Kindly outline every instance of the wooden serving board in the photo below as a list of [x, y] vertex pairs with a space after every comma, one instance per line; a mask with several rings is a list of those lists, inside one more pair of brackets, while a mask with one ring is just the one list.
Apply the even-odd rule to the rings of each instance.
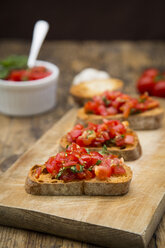
[[107, 247], [139, 247], [146, 247], [164, 212], [165, 206], [165, 120], [161, 129], [152, 131], [142, 131], [138, 132], [143, 151], [142, 157], [136, 161], [127, 163], [133, 169], [133, 178], [129, 193], [123, 196], [117, 197], [64, 196], [36, 196], [27, 194], [24, 189], [24, 182], [30, 168], [35, 164], [39, 164], [45, 162], [49, 157], [59, 151], [59, 138], [63, 135], [73, 126], [76, 116], [76, 109], [72, 109], [56, 124], [29, 150], [6, 172], [0, 178], [0, 224], [29, 229], [58, 235]]

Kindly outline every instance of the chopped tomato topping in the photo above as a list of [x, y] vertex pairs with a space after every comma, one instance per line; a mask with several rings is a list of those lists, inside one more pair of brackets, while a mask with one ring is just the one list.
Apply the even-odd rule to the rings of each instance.
[[129, 144], [130, 145], [134, 144], [134, 140], [135, 140], [134, 136], [131, 134], [126, 134], [124, 140], [125, 144]]
[[40, 178], [39, 177], [42, 171], [42, 169], [43, 168], [39, 167], [36, 169], [35, 176], [36, 178]]
[[39, 79], [44, 78], [50, 75], [51, 73], [51, 72], [47, 70], [48, 69], [43, 66], [36, 66], [30, 69], [26, 69], [12, 70], [6, 79], [6, 80], [19, 81], [38, 80], [36, 79]]
[[74, 142], [81, 147], [96, 147], [103, 146], [104, 144], [108, 146], [116, 146], [120, 147], [124, 146], [128, 144], [133, 144], [134, 142], [134, 138], [133, 134], [129, 133], [128, 133], [127, 129], [124, 124], [117, 120], [103, 120], [103, 124], [99, 124], [89, 123], [87, 127], [85, 127], [81, 125], [81, 130], [79, 124], [74, 127], [69, 133], [68, 131], [67, 138], [68, 142], [70, 143]]
[[[51, 174], [53, 178], [54, 178], [68, 182], [75, 180], [89, 180], [96, 177], [100, 180], [104, 180], [111, 177], [112, 174], [121, 175], [125, 173], [123, 166], [124, 160], [117, 157], [117, 156], [110, 154], [103, 155], [98, 152], [93, 151], [89, 152], [84, 148], [81, 147], [74, 143], [72, 143], [66, 150], [66, 152], [62, 152], [58, 153], [54, 156], [50, 157], [45, 164], [47, 172]], [[37, 168], [34, 176], [38, 179], [42, 171], [41, 167]]]
[[97, 166], [96, 165], [95, 170], [96, 177], [100, 179], [100, 180], [104, 180], [111, 176], [112, 172], [112, 168], [107, 166], [105, 166], [99, 165], [101, 166]]
[[112, 173], [115, 175], [124, 175], [126, 172], [123, 166], [113, 166], [111, 167], [112, 169]]
[[102, 95], [95, 97], [90, 101], [87, 102], [84, 106], [85, 111], [86, 113], [105, 116], [110, 115], [122, 114], [126, 119], [130, 115], [135, 114], [149, 110], [155, 108], [159, 106], [159, 103], [155, 100], [150, 97], [145, 93], [137, 98], [137, 99], [130, 96], [117, 91], [109, 92], [111, 91], [107, 91], [102, 94]]

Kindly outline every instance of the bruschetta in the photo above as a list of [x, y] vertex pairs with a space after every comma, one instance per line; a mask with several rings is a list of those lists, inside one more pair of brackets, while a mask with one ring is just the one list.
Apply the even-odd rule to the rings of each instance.
[[78, 109], [77, 120], [78, 123], [86, 124], [89, 122], [97, 123], [101, 123], [103, 118], [110, 120], [114, 119], [122, 121], [127, 120], [129, 123], [131, 128], [137, 130], [148, 130], [160, 128], [164, 114], [164, 110], [160, 106], [158, 101], [150, 97], [146, 93], [136, 98], [130, 96], [122, 93], [118, 91], [111, 92], [106, 90], [101, 96], [97, 96], [93, 97], [92, 101], [88, 101], [83, 108]]
[[132, 178], [132, 173], [131, 168], [124, 164], [123, 158], [119, 158], [114, 155], [106, 153], [106, 154], [95, 152], [90, 152], [74, 143], [73, 143], [65, 150], [67, 151], [58, 153], [54, 156], [49, 158], [47, 162], [43, 165], [36, 165], [31, 168], [27, 177], [25, 184], [25, 189], [27, 193], [37, 195], [103, 195], [122, 195], [128, 192], [130, 183]]
[[72, 130], [62, 137], [60, 141], [60, 145], [63, 150], [69, 145], [74, 142], [82, 147], [88, 148], [91, 151], [101, 151], [103, 147], [104, 147], [113, 154], [117, 155], [124, 158], [124, 160], [129, 161], [138, 159], [141, 155], [141, 148], [139, 140], [136, 133], [130, 129], [127, 121], [122, 123], [117, 120], [109, 120], [109, 121], [105, 119], [101, 124], [88, 123], [87, 128], [80, 124], [75, 125]]
[[115, 78], [110, 78], [106, 79], [99, 79], [87, 81], [82, 82], [76, 85], [72, 85], [70, 89], [70, 93], [73, 97], [75, 101], [76, 102], [81, 105], [90, 100], [95, 96], [102, 94], [103, 92], [107, 90], [112, 91], [117, 90], [121, 90], [123, 86], [123, 81], [120, 80]]

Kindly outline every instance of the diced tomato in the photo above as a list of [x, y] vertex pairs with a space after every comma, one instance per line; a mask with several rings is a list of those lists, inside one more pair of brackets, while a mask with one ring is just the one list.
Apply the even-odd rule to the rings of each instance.
[[70, 133], [70, 134], [72, 138], [72, 140], [74, 140], [82, 134], [82, 130], [80, 129], [73, 129]]
[[123, 114], [124, 117], [127, 118], [129, 118], [127, 117], [131, 114], [130, 113], [132, 106], [133, 105], [129, 102], [126, 103], [120, 107], [120, 110], [122, 110]]
[[9, 80], [16, 81], [24, 81], [28, 80], [28, 76], [29, 74], [27, 70], [21, 69], [23, 70], [13, 70], [9, 75], [7, 79]]
[[[123, 160], [116, 157], [116, 155], [109, 154], [104, 156], [97, 152], [93, 151], [87, 153], [86, 149], [80, 147], [74, 143], [73, 143], [67, 148], [66, 152], [61, 152], [54, 156], [50, 157], [46, 163], [45, 163], [48, 173], [51, 173], [55, 177], [61, 180], [64, 180], [64, 182], [68, 182], [73, 181], [78, 179], [81, 180], [85, 179], [88, 180], [92, 178], [96, 177], [100, 180], [104, 180], [110, 177], [112, 173], [117, 175], [121, 175], [124, 173], [122, 168]], [[42, 172], [40, 168], [36, 172], [37, 179]], [[114, 168], [118, 166], [118, 169]]]
[[80, 179], [85, 179], [86, 177], [86, 173], [84, 172], [81, 172], [77, 173], [77, 178]]
[[135, 141], [134, 135], [130, 134], [126, 134], [124, 138], [124, 143], [127, 144], [131, 145], [134, 144], [134, 139]]
[[36, 178], [40, 178], [39, 177], [42, 171], [42, 169], [43, 168], [39, 167], [36, 169], [35, 176]]
[[155, 108], [159, 106], [159, 102], [155, 101], [151, 101], [146, 103], [146, 107], [147, 109], [151, 109]]
[[115, 138], [115, 142], [116, 146], [117, 146], [121, 147], [125, 145], [125, 141], [124, 137], [120, 136], [118, 136]]
[[85, 127], [81, 124], [76, 124], [75, 127], [75, 129], [80, 129], [80, 130], [84, 128]]
[[103, 104], [103, 100], [102, 97], [98, 96], [94, 96], [93, 99], [96, 103], [101, 104]]
[[96, 166], [95, 169], [95, 173], [96, 177], [100, 179], [100, 180], [104, 180], [108, 178], [109, 176], [110, 178], [110, 176], [112, 172], [112, 171], [111, 167], [104, 166], [100, 165], [101, 166]]
[[77, 143], [73, 143], [70, 145], [69, 146], [66, 150], [67, 152], [76, 150], [80, 148], [79, 145], [75, 144]]
[[86, 174], [85, 179], [88, 180], [92, 178], [93, 178], [93, 173], [88, 170], [86, 170], [85, 173]]
[[100, 115], [105, 116], [107, 115], [107, 110], [105, 106], [103, 105], [99, 105], [98, 107], [98, 111]]
[[113, 166], [111, 167], [112, 169], [112, 174], [117, 175], [124, 175], [126, 172], [123, 166]]
[[76, 180], [76, 175], [77, 174], [73, 173], [69, 172], [71, 173], [63, 174], [61, 175], [60, 179], [63, 180], [65, 181], [63, 182], [69, 182], [74, 180], [75, 178]]
[[37, 66], [35, 67], [34, 67], [30, 69], [20, 69], [11, 71], [7, 78], [6, 78], [7, 80], [18, 81], [22, 81], [35, 80], [47, 77], [48, 76], [52, 73], [45, 68], [46, 67], [41, 66]]
[[86, 138], [83, 138], [83, 142], [84, 146], [88, 146], [92, 143], [93, 139], [93, 137], [90, 137], [90, 136]]
[[112, 106], [110, 107], [108, 107], [107, 110], [107, 114], [110, 115], [114, 115], [118, 113], [117, 109]]
[[34, 67], [29, 71], [29, 75], [28, 80], [35, 80], [47, 77], [48, 76], [52, 73], [45, 68], [46, 67], [40, 66], [36, 66], [38, 67]]
[[97, 107], [98, 109], [98, 104], [95, 102], [90, 101], [86, 103], [84, 107], [86, 112], [91, 112], [89, 113], [93, 112], [95, 114], [99, 113], [98, 112]]
[[[77, 143], [80, 147], [84, 147], [84, 144], [82, 136], [81, 136], [77, 138], [75, 142], [76, 142], [76, 145]], [[69, 139], [68, 140], [69, 142]]]
[[104, 139], [104, 141], [111, 139], [110, 138], [110, 136], [108, 132], [104, 131], [103, 130], [102, 135]]
[[63, 166], [64, 167], [69, 167], [75, 165], [77, 163], [74, 161], [68, 161], [64, 163]]
[[66, 156], [65, 152], [60, 152], [59, 154], [58, 152], [55, 158], [56, 163], [61, 163], [65, 160]]
[[[120, 92], [111, 92], [107, 91], [102, 94], [102, 95], [98, 97], [94, 97], [92, 101], [87, 102], [84, 107], [85, 111], [88, 113], [92, 113], [98, 115], [104, 116], [111, 115], [115, 115], [119, 113], [122, 113], [125, 118], [128, 118], [129, 115], [138, 113], [140, 109], [140, 111], [145, 111], [151, 108], [155, 108], [156, 107], [155, 100], [151, 99], [146, 95], [143, 95], [139, 97], [139, 99], [134, 98], [128, 95], [124, 94]], [[142, 92], [146, 91], [145, 90], [145, 86], [143, 82], [142, 85], [143, 89]], [[145, 78], [149, 78], [149, 76], [145, 74], [143, 77]], [[162, 82], [161, 86], [163, 88], [162, 92], [164, 89], [164, 85]], [[155, 81], [151, 83], [154, 84], [154, 87], [156, 87], [157, 83], [155, 85]], [[157, 80], [158, 79], [154, 79], [152, 75], [152, 80]], [[152, 105], [148, 104], [152, 101]], [[152, 74], [154, 72], [148, 72]], [[149, 80], [151, 82], [151, 76]], [[147, 85], [148, 83], [147, 79], [146, 79]], [[108, 101], [108, 104], [105, 103]], [[141, 85], [140, 82], [139, 85]], [[163, 94], [165, 93], [160, 93]]]
[[78, 152], [74, 151], [68, 154], [67, 155], [65, 160], [68, 161], [74, 161], [78, 162], [79, 160], [80, 154]]
[[117, 133], [124, 134], [126, 132], [126, 128], [125, 127], [122, 123], [118, 123], [118, 124], [113, 127], [113, 128]]
[[50, 164], [46, 164], [46, 168], [48, 172], [52, 174], [54, 170], [54, 165]]
[[85, 154], [81, 156], [81, 160], [83, 161], [83, 164], [85, 164], [85, 167], [90, 167], [92, 164], [92, 160], [91, 155], [87, 154]]
[[96, 131], [98, 129], [98, 125], [90, 122], [88, 124], [88, 129], [91, 130], [92, 130]]

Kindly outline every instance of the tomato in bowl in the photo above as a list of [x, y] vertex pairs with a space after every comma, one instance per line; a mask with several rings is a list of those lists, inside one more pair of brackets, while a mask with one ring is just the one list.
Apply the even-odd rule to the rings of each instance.
[[12, 70], [6, 78], [5, 80], [16, 81], [28, 81], [41, 79], [46, 77], [50, 75], [51, 75], [51, 71], [49, 71], [46, 67], [42, 66], [34, 66], [33, 68], [23, 69], [18, 69]]
[[[42, 78], [32, 79], [23, 81], [14, 81], [8, 78], [8, 80], [0, 79], [0, 112], [12, 116], [26, 116], [33, 115], [45, 112], [51, 109], [55, 106], [56, 102], [56, 92], [59, 74], [59, 68], [55, 65], [49, 62], [37, 60], [35, 66], [35, 67], [42, 68], [46, 68], [49, 74]], [[32, 77], [34, 78], [34, 73]]]

